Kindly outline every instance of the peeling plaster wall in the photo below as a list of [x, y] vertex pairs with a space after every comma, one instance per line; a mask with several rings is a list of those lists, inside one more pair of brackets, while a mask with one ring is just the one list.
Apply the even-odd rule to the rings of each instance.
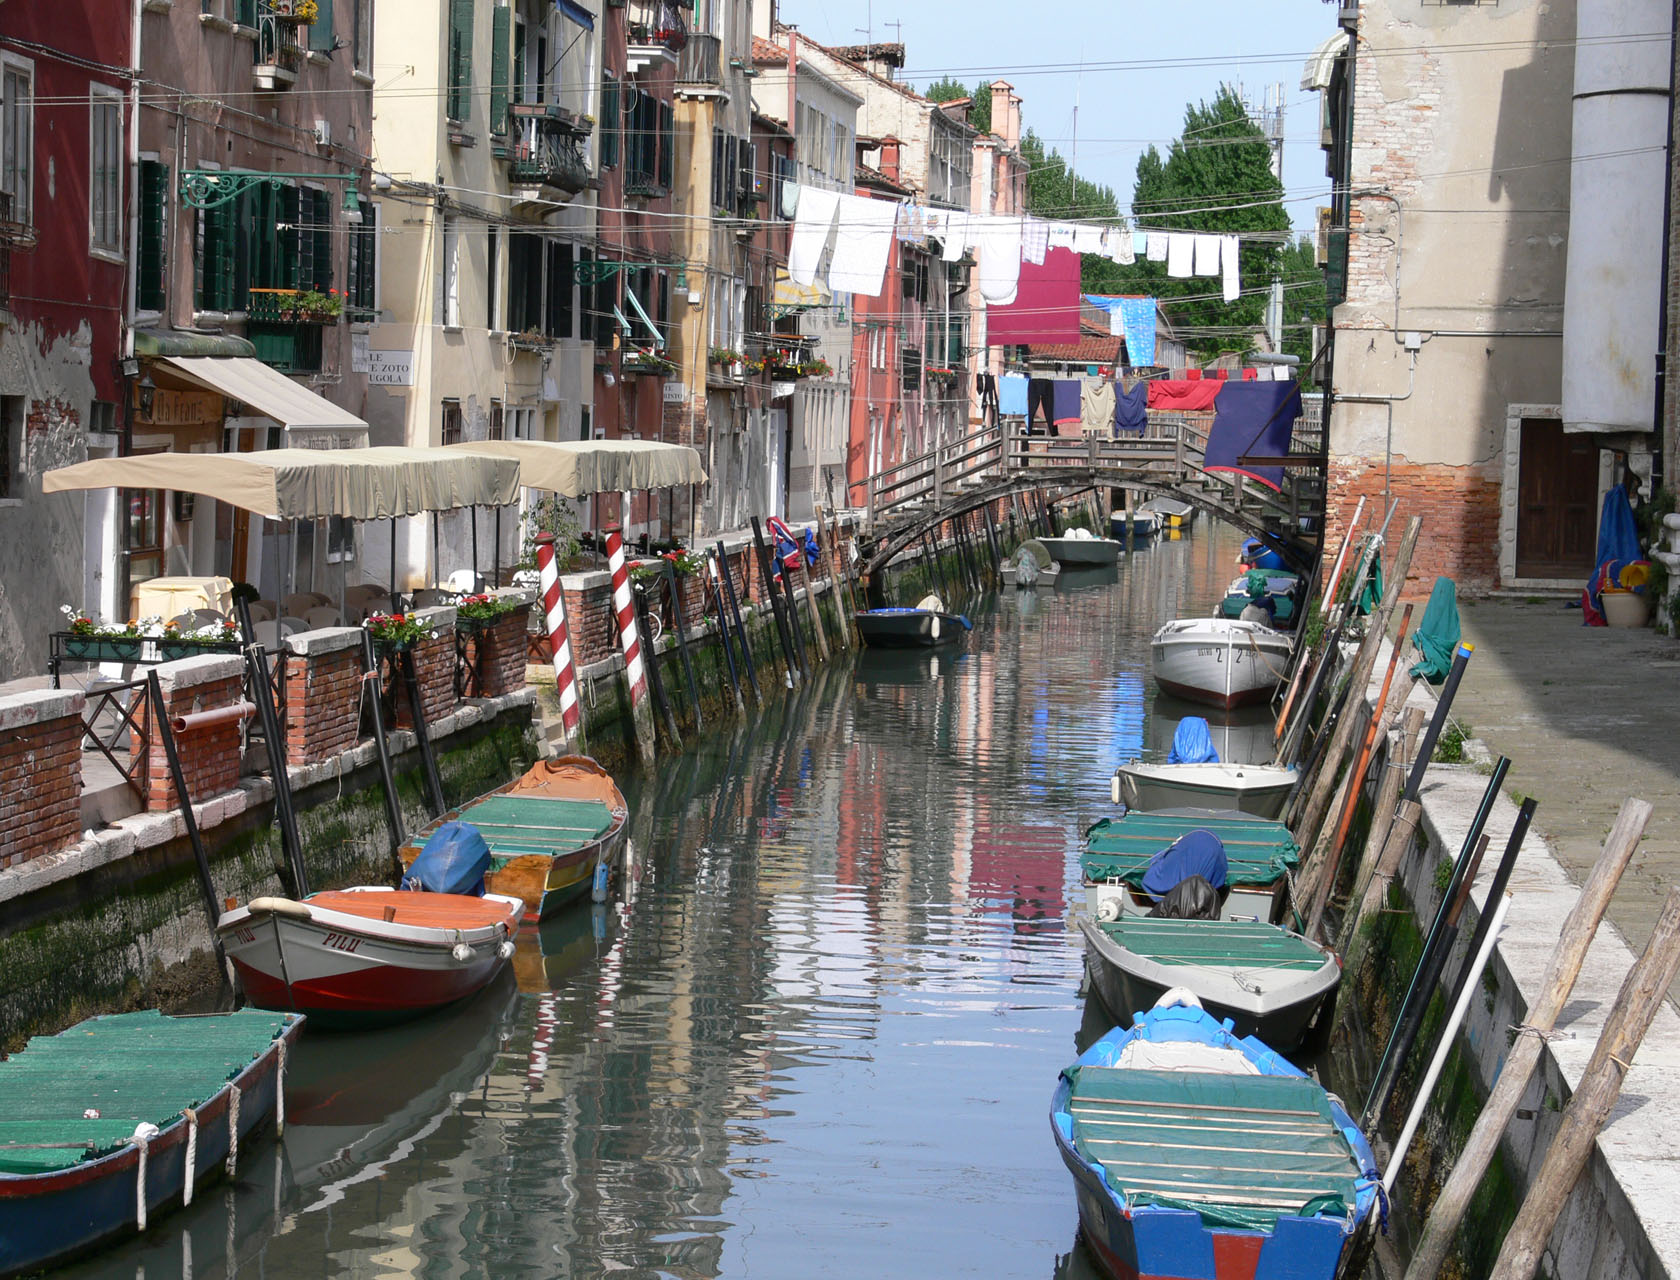
[[82, 493], [41, 494], [41, 473], [87, 459], [86, 423], [96, 393], [91, 369], [92, 330], [85, 320], [75, 331], [52, 340], [38, 326], [13, 324], [0, 333], [0, 396], [25, 398], [21, 438], [13, 439], [11, 497], [0, 501], [0, 682], [45, 671], [48, 636], [63, 621], [59, 606], [83, 607], [83, 518], [86, 499]]

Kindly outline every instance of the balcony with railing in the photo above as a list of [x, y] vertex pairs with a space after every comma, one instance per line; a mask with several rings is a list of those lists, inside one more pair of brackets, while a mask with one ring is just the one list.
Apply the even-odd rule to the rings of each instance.
[[306, 52], [299, 37], [299, 28], [314, 21], [316, 11], [296, 0], [256, 0], [248, 5], [247, 13], [254, 17], [257, 36], [253, 52], [254, 63], [253, 72], [254, 83], [257, 90], [272, 91], [284, 90], [294, 83]]
[[712, 87], [722, 87], [721, 39], [717, 36], [692, 31], [678, 57], [676, 80], [679, 85], [698, 85]]
[[246, 336], [253, 345], [258, 359], [281, 372], [292, 373], [321, 372], [325, 347], [324, 328], [338, 323], [342, 315], [342, 302], [334, 295], [312, 290], [253, 288], [248, 291], [246, 308], [247, 324]]
[[673, 65], [690, 40], [688, 26], [680, 7], [669, 0], [630, 0], [626, 7], [628, 34], [627, 67], [632, 73], [660, 61]]
[[590, 122], [553, 104], [520, 103], [510, 106], [512, 144], [509, 159], [509, 177], [516, 186], [546, 187], [570, 197], [587, 188], [590, 177], [584, 143], [590, 131]]

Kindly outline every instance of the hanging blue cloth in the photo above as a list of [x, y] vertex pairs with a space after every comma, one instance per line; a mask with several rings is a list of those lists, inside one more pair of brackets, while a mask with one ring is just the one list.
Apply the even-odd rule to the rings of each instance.
[[483, 836], [475, 826], [457, 821], [443, 823], [428, 840], [402, 880], [401, 889], [482, 896], [485, 890], [484, 878], [493, 858]]
[[1125, 432], [1143, 436], [1148, 428], [1147, 404], [1148, 382], [1140, 379], [1130, 391], [1116, 390], [1114, 425], [1116, 435]]
[[1224, 887], [1227, 881], [1228, 863], [1222, 842], [1210, 830], [1196, 829], [1186, 833], [1153, 857], [1145, 870], [1142, 880], [1143, 891], [1154, 897], [1161, 897], [1190, 876], [1200, 876], [1216, 889]]
[[1203, 717], [1189, 716], [1180, 721], [1176, 728], [1168, 763], [1176, 764], [1191, 763], [1219, 763], [1219, 757], [1212, 742], [1208, 722]]
[[1614, 579], [1605, 577], [1604, 569], [1612, 562], [1630, 562], [1642, 559], [1634, 513], [1625, 487], [1618, 483], [1608, 491], [1603, 500], [1594, 570], [1586, 585], [1583, 595], [1584, 625], [1603, 625], [1601, 590], [1607, 580], [1614, 586]]

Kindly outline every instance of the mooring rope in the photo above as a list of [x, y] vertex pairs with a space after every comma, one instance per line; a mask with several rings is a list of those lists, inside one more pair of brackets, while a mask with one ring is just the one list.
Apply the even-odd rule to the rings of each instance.
[[230, 1096], [228, 1110], [229, 1142], [225, 1166], [226, 1173], [229, 1179], [236, 1177], [238, 1148], [238, 1128], [241, 1094], [238, 1084], [229, 1084]]
[[136, 1128], [132, 1137], [138, 1148], [136, 1195], [136, 1214], [137, 1230], [144, 1232], [147, 1225], [147, 1172], [150, 1140], [159, 1134], [158, 1126], [143, 1121]]
[[196, 1173], [196, 1164], [198, 1128], [198, 1118], [196, 1110], [190, 1107], [181, 1111], [187, 1122], [188, 1130], [184, 1168], [183, 1199], [183, 1207], [188, 1206], [192, 1203]]

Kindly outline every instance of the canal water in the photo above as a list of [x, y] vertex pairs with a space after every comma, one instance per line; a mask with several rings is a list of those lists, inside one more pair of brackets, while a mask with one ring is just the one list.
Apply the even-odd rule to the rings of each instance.
[[[1080, 945], [1068, 927], [1082, 829], [1111, 811], [1108, 780], [1117, 764], [1150, 747], [1164, 756], [1176, 719], [1197, 709], [1154, 700], [1147, 640], [1165, 619], [1209, 611], [1232, 576], [1237, 537], [1202, 525], [1193, 537], [1140, 549], [1116, 569], [1072, 574], [1053, 591], [1011, 592], [970, 603], [975, 628], [961, 652], [863, 653], [629, 787], [638, 873], [627, 900], [579, 907], [521, 940], [512, 975], [463, 1008], [376, 1034], [306, 1034], [289, 1067], [285, 1139], [242, 1152], [236, 1180], [157, 1222], [147, 1237], [74, 1270], [82, 1277], [748, 1277], [1086, 1276], [1071, 1188], [1050, 1137], [1046, 1108], [1058, 1072], [1102, 1025], [1082, 1018]], [[1228, 750], [1266, 729], [1226, 730]]]

